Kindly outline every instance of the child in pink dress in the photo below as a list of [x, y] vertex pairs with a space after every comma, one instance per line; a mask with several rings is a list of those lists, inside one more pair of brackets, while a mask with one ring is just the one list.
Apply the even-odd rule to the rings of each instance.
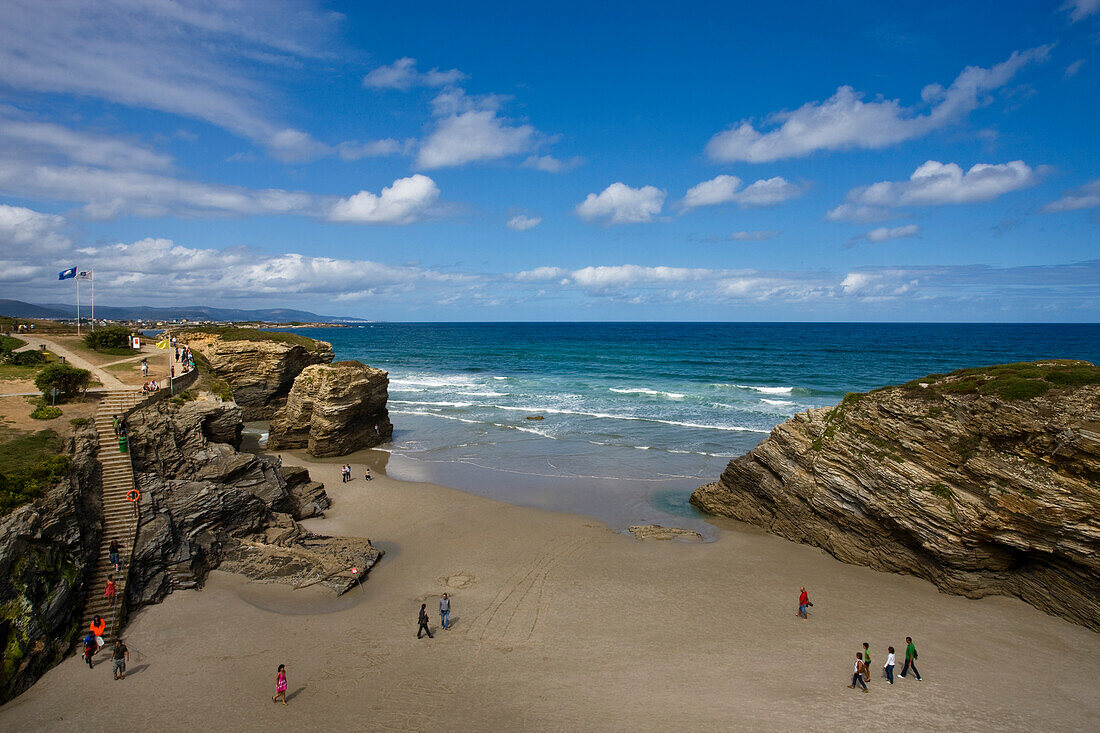
[[287, 705], [286, 697], [287, 681], [285, 670], [285, 665], [280, 664], [277, 671], [276, 682], [276, 695], [272, 697], [272, 701], [275, 702], [281, 697], [284, 705]]

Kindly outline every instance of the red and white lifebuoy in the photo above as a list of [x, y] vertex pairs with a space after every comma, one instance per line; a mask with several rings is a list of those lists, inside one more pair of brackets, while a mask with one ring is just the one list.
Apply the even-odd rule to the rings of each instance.
[[136, 489], [132, 489], [127, 492], [126, 497], [130, 502], [137, 502], [140, 498], [140, 492]]

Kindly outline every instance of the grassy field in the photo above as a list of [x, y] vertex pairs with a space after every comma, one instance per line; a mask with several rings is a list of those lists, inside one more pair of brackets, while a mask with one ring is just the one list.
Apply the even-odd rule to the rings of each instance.
[[45, 489], [68, 473], [71, 462], [68, 456], [61, 454], [64, 446], [59, 435], [52, 430], [42, 430], [32, 433], [18, 433], [9, 429], [0, 429], [0, 517], [20, 505], [34, 500], [43, 494]]

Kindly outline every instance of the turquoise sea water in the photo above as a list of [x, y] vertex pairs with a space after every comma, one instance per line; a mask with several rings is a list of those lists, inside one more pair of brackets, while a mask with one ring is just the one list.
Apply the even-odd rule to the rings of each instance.
[[874, 324], [545, 324], [381, 324], [349, 328], [304, 330], [303, 334], [332, 342], [337, 360], [356, 359], [390, 372], [390, 416], [396, 428], [385, 470], [395, 478], [434, 482], [519, 503], [592, 515], [618, 526], [648, 522], [700, 526], [686, 499], [694, 488], [719, 476], [728, 461], [759, 443], [775, 425], [806, 408], [836, 404], [847, 392], [866, 390], [956, 368], [1042, 358], [1077, 358], [1100, 362], [1100, 325]]

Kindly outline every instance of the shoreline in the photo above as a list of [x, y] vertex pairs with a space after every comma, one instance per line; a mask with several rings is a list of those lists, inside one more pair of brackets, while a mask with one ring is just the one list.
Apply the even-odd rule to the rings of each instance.
[[[841, 563], [817, 549], [723, 522], [713, 543], [638, 541], [588, 517], [513, 505], [437, 485], [396, 481], [380, 472], [373, 482], [340, 483], [338, 467], [348, 459], [303, 461], [286, 451], [285, 463], [305, 465], [334, 498], [326, 518], [303, 521], [312, 531], [370, 537], [387, 555], [341, 605], [329, 591], [255, 583], [215, 570], [202, 592], [177, 591], [160, 604], [137, 611], [124, 636], [132, 651], [129, 677], [116, 684], [103, 656], [91, 672], [73, 655], [0, 711], [0, 726], [14, 730], [77, 730], [154, 725], [170, 731], [214, 726], [248, 730], [317, 725], [413, 730], [434, 727], [522, 730], [790, 729], [850, 727], [852, 719], [896, 720], [921, 729], [971, 728], [1069, 730], [1087, 728], [1100, 712], [1093, 675], [1100, 649], [1100, 636], [1002, 596], [976, 600], [941, 594], [928, 582]], [[907, 634], [917, 642], [924, 681], [904, 680], [891, 688], [878, 676], [888, 643], [900, 649]], [[855, 651], [863, 640], [873, 645], [871, 694], [858, 696], [846, 688]], [[287, 664], [291, 697], [288, 709], [269, 703], [275, 666]], [[438, 630], [436, 600], [444, 589], [453, 595], [453, 631]], [[415, 639], [415, 613], [427, 602], [436, 639]], [[795, 617], [798, 585], [806, 584], [815, 606], [808, 622]]]

